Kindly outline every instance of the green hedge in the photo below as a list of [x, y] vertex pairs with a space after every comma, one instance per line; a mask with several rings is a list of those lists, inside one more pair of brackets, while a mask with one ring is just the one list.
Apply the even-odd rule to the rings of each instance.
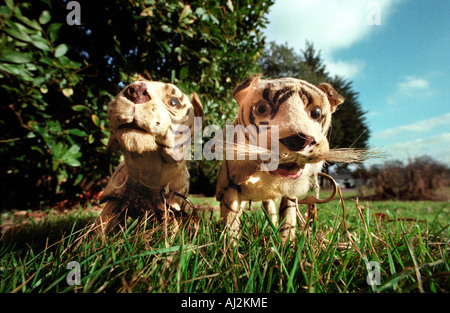
[[[273, 1], [253, 0], [229, 1], [189, 1], [189, 5], [179, 1], [146, 0], [115, 0], [79, 1], [81, 25], [67, 25], [66, 16], [73, 11], [66, 9], [67, 1], [8, 1], [0, 9], [0, 84], [4, 94], [1, 98], [0, 147], [2, 158], [2, 208], [46, 205], [58, 201], [73, 201], [80, 198], [89, 199], [93, 192], [101, 190], [120, 156], [107, 154], [106, 147], [108, 137], [107, 104], [116, 93], [140, 74], [148, 79], [173, 82], [187, 93], [197, 92], [202, 100], [207, 118], [204, 125], [213, 123], [224, 125], [226, 118], [233, 119], [235, 111], [230, 92], [238, 83], [257, 70], [255, 62], [263, 48], [264, 40], [261, 30], [267, 21], [265, 17]], [[203, 175], [191, 164], [193, 188], [197, 190], [211, 190], [205, 182], [213, 183], [214, 175]]]

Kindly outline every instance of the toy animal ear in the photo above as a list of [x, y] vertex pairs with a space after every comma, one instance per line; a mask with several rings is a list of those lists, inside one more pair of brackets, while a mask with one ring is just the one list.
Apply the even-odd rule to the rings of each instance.
[[317, 86], [317, 87], [325, 93], [330, 103], [331, 107], [331, 113], [335, 112], [339, 104], [343, 103], [344, 99], [330, 84], [326, 83], [323, 83]]
[[203, 117], [204, 114], [203, 111], [202, 105], [200, 99], [196, 93], [194, 92], [191, 97], [191, 102], [194, 108], [194, 113], [195, 117]]
[[251, 93], [252, 89], [258, 82], [262, 74], [256, 74], [251, 76], [243, 82], [237, 87], [233, 90], [233, 97], [239, 105], [242, 103], [243, 99], [244, 99]]

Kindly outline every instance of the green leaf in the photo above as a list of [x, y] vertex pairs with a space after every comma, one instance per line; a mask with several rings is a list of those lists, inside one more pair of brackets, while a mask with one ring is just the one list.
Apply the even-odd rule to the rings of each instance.
[[32, 44], [39, 49], [43, 50], [44, 51], [50, 51], [51, 49], [47, 40], [38, 35], [33, 35], [31, 36], [32, 40]]
[[43, 63], [50, 66], [54, 66], [53, 59], [49, 57], [45, 56], [46, 57], [41, 57], [43, 58], [39, 59], [39, 62]]
[[182, 48], [180, 47], [176, 47], [174, 50], [175, 53], [180, 54], [182, 53]]
[[180, 80], [184, 80], [185, 76], [186, 77], [188, 73], [188, 66], [183, 67], [180, 71]]
[[[14, 14], [14, 17], [18, 19], [18, 20], [35, 29], [36, 30], [40, 31], [41, 29], [41, 27], [38, 22], [34, 21], [32, 21], [26, 17], [22, 15], [22, 13], [20, 10], [21, 5], [16, 5], [13, 10]], [[20, 25], [22, 29], [31, 34], [32, 33], [36, 32], [25, 27], [21, 25]]]
[[74, 158], [65, 158], [61, 160], [66, 164], [73, 167], [77, 167], [81, 166], [81, 165], [80, 161]]
[[16, 51], [9, 50], [6, 50], [2, 51], [0, 56], [0, 60], [7, 62], [14, 63], [26, 63], [31, 62], [33, 58], [32, 57], [31, 53], [24, 53]]
[[64, 67], [68, 67], [69, 63], [70, 65], [70, 60], [67, 56], [63, 56], [59, 58], [59, 60], [60, 64], [64, 66]]
[[17, 39], [27, 42], [31, 42], [32, 41], [31, 37], [27, 34], [23, 32], [22, 32], [18, 29], [8, 28], [4, 30], [6, 33], [16, 38]]
[[58, 58], [63, 56], [64, 55], [65, 55], [69, 48], [68, 47], [66, 44], [61, 44], [57, 46], [55, 50], [55, 57]]
[[77, 112], [86, 111], [90, 111], [90, 108], [84, 105], [74, 105], [73, 107], [72, 105], [72, 110], [76, 111]]
[[51, 145], [51, 151], [54, 159], [60, 159], [65, 153], [63, 143], [59, 142], [55, 143], [53, 142]]
[[22, 64], [11, 64], [5, 63], [1, 64], [0, 62], [0, 70], [4, 71], [18, 77], [23, 80], [26, 81], [31, 81], [35, 78], [33, 78], [31, 73], [24, 68]]
[[[20, 23], [10, 21], [6, 21], [7, 24], [13, 29], [15, 29], [24, 34], [36, 34], [36, 30], [30, 29]], [[28, 19], [22, 16], [16, 16], [19, 20], [24, 21], [30, 22]], [[18, 7], [15, 8], [18, 9]], [[40, 31], [40, 28], [39, 29]]]
[[5, 2], [8, 8], [12, 10], [14, 8], [14, 4], [13, 0], [5, 0]]
[[98, 116], [94, 114], [92, 114], [91, 118], [94, 124], [98, 127], [100, 126], [100, 121]]
[[171, 53], [172, 49], [171, 48], [166, 42], [163, 41], [159, 43], [164, 47], [164, 48], [167, 52]]
[[48, 27], [47, 32], [49, 35], [51, 42], [55, 42], [57, 39], [59, 34], [59, 30], [62, 25], [62, 23], [53, 23]]
[[82, 154], [78, 151], [80, 151], [80, 147], [78, 145], [74, 145], [62, 156], [61, 161], [66, 164], [71, 166], [76, 167], [81, 166], [81, 164], [79, 160], [78, 159]]
[[78, 174], [76, 179], [74, 183], [74, 185], [78, 185], [80, 183], [84, 176], [82, 175], [84, 174], [79, 173], [81, 174]]
[[199, 15], [199, 17], [205, 14], [206, 12], [207, 11], [203, 8], [200, 7], [196, 9], [195, 14], [197, 14], [198, 17]]
[[185, 5], [185, 6], [182, 11], [180, 15], [180, 20], [183, 19], [189, 15], [191, 11], [190, 5]]
[[49, 12], [50, 11], [44, 10], [41, 14], [39, 18], [39, 23], [43, 25], [48, 23], [51, 19], [51, 16]]
[[46, 80], [44, 76], [37, 76], [39, 77], [35, 77], [33, 81], [33, 86], [36, 87], [40, 86], [44, 84], [45, 84]]
[[209, 14], [210, 19], [212, 20], [214, 24], [220, 24], [219, 20], [213, 15], [211, 14]]
[[167, 33], [168, 33], [172, 32], [172, 28], [170, 26], [166, 25], [162, 25], [161, 27], [161, 31], [162, 30]]
[[41, 31], [42, 29], [38, 22], [34, 21], [36, 20], [31, 20], [24, 16], [16, 16], [18, 19], [27, 25], [35, 29], [36, 30]]
[[210, 15], [206, 14], [203, 14], [201, 18], [201, 21], [209, 22], [210, 18]]
[[69, 134], [70, 134], [81, 137], [83, 137], [87, 136], [87, 133], [86, 132], [79, 129], [70, 129], [68, 130]]
[[38, 69], [34, 64], [30, 63], [26, 63], [25, 65], [27, 69], [27, 70], [32, 71], [36, 71]]
[[53, 160], [52, 166], [52, 170], [55, 172], [58, 168], [59, 167], [59, 163], [58, 160]]
[[8, 7], [4, 6], [0, 6], [0, 16], [7, 16], [9, 15], [11, 11]]

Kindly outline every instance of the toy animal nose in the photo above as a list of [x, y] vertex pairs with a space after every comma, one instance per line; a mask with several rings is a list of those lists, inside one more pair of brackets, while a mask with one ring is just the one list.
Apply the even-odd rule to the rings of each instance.
[[130, 86], [125, 90], [124, 95], [126, 98], [136, 104], [147, 102], [147, 101], [151, 100], [151, 98], [147, 91], [147, 87], [145, 83], [141, 83], [139, 84], [135, 84]]
[[314, 138], [310, 136], [300, 133], [281, 139], [280, 138], [280, 142], [288, 148], [289, 150], [294, 151], [300, 151], [304, 149], [315, 142]]

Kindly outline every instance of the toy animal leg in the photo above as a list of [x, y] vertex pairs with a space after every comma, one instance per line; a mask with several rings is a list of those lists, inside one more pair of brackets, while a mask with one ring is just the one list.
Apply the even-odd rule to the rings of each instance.
[[280, 220], [283, 221], [281, 227], [280, 234], [281, 238], [284, 243], [289, 239], [292, 240], [295, 234], [296, 220], [296, 202], [288, 198], [283, 197], [280, 204]]
[[264, 208], [269, 216], [272, 222], [276, 227], [278, 223], [278, 217], [277, 210], [275, 204], [273, 200], [265, 200], [267, 201], [262, 201], [262, 204]]
[[125, 213], [121, 207], [124, 201], [117, 199], [108, 200], [101, 214], [96, 218], [95, 223], [96, 229], [102, 230], [106, 233], [108, 233], [113, 229], [119, 224], [123, 223], [125, 219]]
[[221, 218], [226, 224], [228, 228], [231, 232], [232, 238], [237, 239], [239, 238], [240, 224], [240, 216], [242, 211], [241, 208], [241, 202], [239, 199], [237, 190], [232, 189], [230, 188], [224, 195], [222, 200], [220, 204]]

